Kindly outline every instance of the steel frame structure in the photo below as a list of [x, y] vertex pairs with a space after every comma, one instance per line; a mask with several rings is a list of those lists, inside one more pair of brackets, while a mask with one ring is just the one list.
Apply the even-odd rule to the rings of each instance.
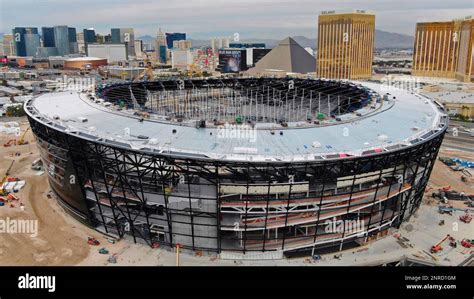
[[[294, 162], [275, 162], [227, 161], [167, 153], [153, 153], [125, 148], [102, 141], [92, 141], [58, 130], [29, 114], [29, 121], [38, 142], [42, 158], [47, 168], [51, 186], [63, 207], [78, 219], [104, 233], [119, 238], [127, 236], [138, 242], [145, 242], [151, 246], [175, 247], [178, 243], [184, 249], [214, 252], [260, 252], [277, 251], [287, 253], [333, 247], [340, 250], [357, 242], [366, 242], [382, 234], [392, 227], [398, 227], [415, 212], [422, 202], [422, 197], [444, 136], [445, 128], [420, 143], [396, 150], [356, 157], [332, 158], [318, 161]], [[353, 223], [359, 224], [354, 230]]]
[[[369, 92], [358, 87], [354, 83], [333, 81], [289, 78], [280, 79], [258, 78], [249, 78], [245, 79], [174, 80], [153, 82], [121, 83], [103, 87], [98, 92], [98, 96], [112, 103], [118, 103], [123, 101], [130, 107], [140, 108], [149, 112], [169, 117], [175, 117], [181, 120], [186, 119], [224, 121], [233, 121], [238, 115], [243, 121], [266, 122], [284, 122], [306, 121], [310, 119], [316, 119], [318, 113], [334, 116], [350, 112], [369, 103], [371, 98]], [[228, 109], [231, 113], [227, 114]]]

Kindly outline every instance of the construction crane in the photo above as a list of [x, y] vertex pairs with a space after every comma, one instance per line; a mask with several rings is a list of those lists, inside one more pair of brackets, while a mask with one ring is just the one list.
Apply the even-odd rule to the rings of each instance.
[[9, 147], [15, 145], [24, 145], [29, 144], [29, 142], [24, 140], [25, 137], [30, 128], [27, 128], [23, 134], [21, 136], [19, 140], [13, 139], [8, 140], [7, 142], [2, 145], [5, 147]]
[[438, 210], [440, 214], [449, 213], [447, 214], [452, 214], [453, 211], [459, 211], [470, 212], [474, 212], [474, 209], [470, 208], [456, 208], [449, 206], [440, 206], [439, 205]]
[[146, 57], [145, 61], [146, 65], [146, 69], [133, 79], [134, 82], [139, 81], [144, 79], [145, 81], [149, 80], [153, 80], [154, 77], [152, 64], [149, 59], [149, 54], [145, 53]]
[[18, 145], [25, 145], [29, 143], [29, 142], [24, 140], [25, 137], [30, 128], [28, 127], [24, 132], [20, 138], [17, 142]]
[[12, 167], [15, 161], [16, 160], [12, 160], [11, 164], [10, 165], [6, 171], [4, 175], [0, 184], [0, 195], [6, 195], [6, 193], [4, 189], [3, 190], [3, 185], [7, 180], [10, 173]]
[[194, 63], [189, 66], [188, 75], [188, 77], [193, 77], [195, 75], [199, 77], [202, 77], [203, 73], [201, 69]]
[[134, 82], [143, 80], [148, 81], [146, 80], [151, 80], [154, 78], [153, 69], [150, 62], [147, 63], [147, 68], [141, 73], [136, 77], [135, 76]]
[[442, 244], [447, 240], [448, 240], [449, 238], [450, 244], [452, 247], [456, 247], [456, 242], [454, 238], [448, 234], [441, 240], [441, 241], [431, 247], [431, 253], [436, 253], [443, 250]]

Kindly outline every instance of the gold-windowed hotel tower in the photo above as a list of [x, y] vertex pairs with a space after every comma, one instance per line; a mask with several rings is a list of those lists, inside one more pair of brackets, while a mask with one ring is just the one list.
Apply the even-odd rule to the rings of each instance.
[[473, 50], [474, 32], [474, 20], [470, 17], [465, 17], [467, 18], [444, 22], [425, 22], [417, 23], [416, 27], [415, 42], [413, 60], [413, 67], [412, 74], [416, 76], [437, 77], [456, 79], [465, 82], [474, 82], [474, 76]]
[[375, 15], [364, 11], [358, 11], [350, 13], [337, 13], [332, 12], [323, 12], [319, 15], [318, 22], [318, 45], [317, 68], [317, 75], [322, 78], [341, 79], [369, 79], [372, 74], [372, 67], [374, 43], [375, 21]]

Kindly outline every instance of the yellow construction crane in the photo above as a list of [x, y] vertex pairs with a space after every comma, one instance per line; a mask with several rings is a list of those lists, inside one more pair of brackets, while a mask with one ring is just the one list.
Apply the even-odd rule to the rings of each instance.
[[25, 137], [27, 132], [28, 132], [30, 128], [28, 127], [25, 131], [21, 136], [19, 140], [17, 141], [17, 145], [25, 145], [29, 143], [29, 142], [24, 140]]
[[145, 80], [150, 81], [148, 80], [153, 80], [154, 78], [152, 63], [151, 63], [149, 58], [149, 54], [145, 52], [146, 57], [145, 61], [146, 65], [146, 69], [133, 79], [134, 82], [142, 80], [145, 78]]
[[197, 75], [198, 77], [202, 77], [203, 73], [201, 69], [194, 63], [189, 66], [188, 75], [188, 77], [194, 77], [192, 76]]
[[3, 190], [3, 185], [8, 178], [8, 176], [10, 173], [10, 171], [15, 161], [16, 160], [12, 160], [11, 164], [10, 165], [6, 171], [3, 177], [1, 182], [0, 183], [0, 195], [6, 195], [6, 193], [4, 189]]

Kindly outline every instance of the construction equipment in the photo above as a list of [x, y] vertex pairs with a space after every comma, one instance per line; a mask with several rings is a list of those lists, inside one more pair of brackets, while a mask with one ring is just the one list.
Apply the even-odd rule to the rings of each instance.
[[467, 179], [472, 177], [472, 176], [471, 172], [467, 169], [463, 169], [462, 172], [464, 174], [463, 177], [465, 177]]
[[154, 79], [153, 69], [152, 64], [149, 60], [149, 55], [146, 53], [145, 52], [146, 57], [145, 61], [146, 65], [146, 69], [144, 71], [134, 78], [134, 82], [142, 80], [149, 81]]
[[17, 145], [24, 145], [29, 144], [29, 142], [24, 140], [25, 137], [30, 128], [28, 127], [21, 136], [19, 140], [17, 141]]
[[454, 157], [453, 158], [443, 157], [439, 157], [439, 160], [452, 169], [456, 171], [462, 170], [466, 168], [474, 168], [474, 162], [472, 161], [462, 159]]
[[5, 147], [9, 147], [15, 145], [16, 145], [16, 139], [11, 139], [9, 140], [5, 143], [2, 145]]
[[31, 168], [33, 170], [39, 171], [43, 170], [43, 164], [41, 159], [39, 158], [37, 158], [37, 159], [33, 161]]
[[135, 117], [136, 116], [139, 116], [141, 121], [143, 121], [145, 119], [149, 119], [150, 117], [150, 116], [149, 112], [143, 111], [138, 111], [134, 112]]
[[188, 74], [187, 72], [188, 77], [192, 78], [193, 77], [202, 77], [203, 75], [203, 73], [200, 67], [199, 67], [194, 63], [190, 65], [189, 64]]
[[92, 237], [88, 237], [88, 244], [91, 245], [96, 246], [100, 245], [100, 243], [96, 238]]
[[474, 211], [474, 209], [466, 208], [454, 208], [451, 206], [440, 206], [439, 205], [438, 210], [440, 214], [444, 214], [446, 213], [452, 215], [452, 212], [455, 211], [463, 211], [467, 213], [471, 211], [471, 212]]
[[442, 214], [447, 214], [452, 215], [453, 212], [452, 207], [448, 206], [439, 206], [438, 209], [439, 213]]
[[465, 214], [459, 217], [460, 221], [461, 221], [467, 224], [471, 222], [472, 221], [472, 217], [467, 211]]
[[178, 243], [176, 245], [176, 266], [179, 266], [180, 264], [180, 251], [181, 245], [182, 244]]
[[148, 67], [133, 80], [135, 82], [143, 80], [147, 81], [152, 80], [153, 80], [154, 76], [153, 72], [153, 68], [151, 66], [151, 62]]
[[7, 200], [12, 201], [19, 201], [20, 199], [12, 193], [9, 193], [7, 196]]
[[7, 169], [3, 177], [1, 182], [0, 183], [0, 195], [6, 195], [6, 191], [4, 190], [3, 185], [7, 180], [10, 173], [12, 167], [15, 161], [16, 160], [12, 160], [11, 164], [10, 165]]
[[438, 252], [443, 250], [442, 244], [447, 240], [451, 241], [450, 242], [450, 246], [455, 247], [456, 247], [456, 242], [454, 238], [448, 234], [447, 234], [441, 241], [431, 247], [431, 253], [438, 253]]
[[447, 203], [447, 200], [458, 200], [465, 201], [473, 198], [474, 195], [468, 194], [463, 193], [465, 192], [459, 192], [454, 190], [450, 190], [450, 188], [442, 188], [437, 191], [432, 193], [432, 197], [434, 198], [438, 198], [444, 202], [445, 203]]
[[111, 255], [108, 259], [108, 262], [111, 263], [115, 264], [116, 262], [117, 264], [117, 254], [115, 254]]
[[100, 249], [99, 250], [99, 254], [109, 254], [109, 251], [104, 247]]
[[312, 255], [312, 259], [316, 261], [317, 261], [321, 260], [321, 256], [317, 254], [313, 254], [315, 255]]
[[[474, 162], [472, 161], [467, 160], [454, 157], [453, 156], [452, 161], [460, 165], [461, 167], [466, 168], [474, 168]], [[472, 132], [471, 130], [470, 132]]]
[[444, 164], [448, 166], [452, 166], [456, 165], [456, 162], [453, 161], [453, 159], [445, 157], [439, 157], [439, 160], [444, 163]]
[[474, 246], [474, 240], [464, 239], [461, 241], [461, 245], [466, 248], [473, 248]]

